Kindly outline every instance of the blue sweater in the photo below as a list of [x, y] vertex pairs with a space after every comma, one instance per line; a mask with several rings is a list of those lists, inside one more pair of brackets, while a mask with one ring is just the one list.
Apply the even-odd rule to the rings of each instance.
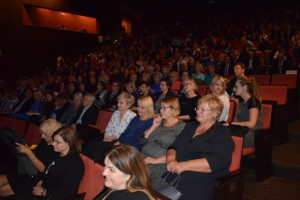
[[140, 150], [142, 148], [142, 144], [140, 144], [140, 139], [146, 130], [150, 128], [153, 122], [153, 118], [148, 119], [146, 120], [142, 120], [137, 116], [134, 118], [133, 118], [123, 133], [122, 133], [118, 139], [119, 142], [129, 144], [134, 146], [138, 149]]

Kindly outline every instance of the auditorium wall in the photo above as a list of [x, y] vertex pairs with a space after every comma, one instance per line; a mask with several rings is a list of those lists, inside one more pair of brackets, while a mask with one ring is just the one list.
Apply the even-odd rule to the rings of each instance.
[[[29, 74], [39, 72], [46, 67], [55, 67], [56, 63], [56, 58], [61, 55], [68, 57], [74, 57], [82, 53], [86, 53], [95, 48], [97, 39], [98, 38], [97, 34], [91, 34], [72, 31], [67, 31], [51, 29], [47, 28], [35, 27], [23, 25], [22, 13], [23, 5], [26, 4], [48, 9], [86, 16], [97, 18], [98, 26], [104, 31], [101, 30], [100, 34], [110, 34], [118, 28], [116, 27], [121, 27], [121, 17], [116, 10], [112, 11], [104, 7], [101, 13], [101, 7], [96, 8], [92, 5], [82, 5], [84, 1], [87, 3], [90, 1], [66, 0], [45, 0], [41, 1], [33, 0], [2, 0], [0, 3], [0, 59], [14, 60], [18, 72]], [[3, 66], [0, 66], [1, 71], [9, 66]], [[0, 63], [12, 63], [10, 62], [0, 62]]]

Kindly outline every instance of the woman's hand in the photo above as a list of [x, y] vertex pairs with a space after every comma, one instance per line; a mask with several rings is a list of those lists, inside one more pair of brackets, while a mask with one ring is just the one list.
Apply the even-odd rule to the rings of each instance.
[[37, 184], [33, 189], [33, 191], [32, 191], [34, 195], [39, 196], [45, 196], [45, 190], [41, 185]]
[[186, 167], [184, 166], [186, 166], [186, 162], [181, 162], [174, 161], [170, 162], [168, 165], [167, 163], [167, 167], [168, 171], [179, 174], [185, 171]]
[[155, 119], [153, 121], [153, 125], [154, 127], [158, 127], [161, 123], [162, 121], [162, 117], [159, 115], [155, 116]]
[[32, 152], [31, 151], [27, 145], [26, 146], [19, 143], [14, 143], [17, 145], [16, 150], [18, 153], [23, 153], [27, 155], [28, 155]]
[[147, 157], [144, 159], [144, 163], [147, 164], [158, 164], [154, 161], [156, 161], [156, 159], [151, 157]]
[[103, 141], [106, 142], [111, 142], [115, 140], [116, 139], [118, 138], [115, 136], [108, 136], [104, 138]]

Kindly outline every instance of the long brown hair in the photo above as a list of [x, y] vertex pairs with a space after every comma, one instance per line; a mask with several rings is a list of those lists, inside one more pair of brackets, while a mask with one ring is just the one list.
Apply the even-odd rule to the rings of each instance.
[[107, 155], [107, 156], [110, 160], [114, 166], [124, 173], [130, 175], [130, 177], [127, 183], [127, 190], [130, 192], [134, 192], [141, 191], [146, 193], [148, 197], [152, 200], [154, 200], [153, 193], [151, 187], [151, 183], [147, 168], [144, 162], [143, 156], [140, 153], [136, 148], [130, 145], [125, 144], [121, 144], [113, 148]]
[[257, 85], [254, 77], [250, 76], [249, 77], [245, 76], [241, 77], [239, 77], [238, 76], [237, 81], [240, 81], [240, 83], [242, 86], [246, 85], [247, 87], [247, 92], [251, 95], [249, 96], [253, 97], [257, 98], [260, 102], [262, 101], [260, 96], [259, 93]]
[[54, 132], [54, 133], [52, 137], [54, 138], [55, 135], [60, 135], [61, 137], [65, 142], [69, 144], [69, 149], [68, 154], [79, 153], [81, 152], [81, 146], [80, 141], [75, 129], [71, 127], [63, 127]]

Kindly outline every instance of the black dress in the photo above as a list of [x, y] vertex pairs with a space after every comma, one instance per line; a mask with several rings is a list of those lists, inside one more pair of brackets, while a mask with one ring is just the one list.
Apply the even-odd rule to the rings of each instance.
[[179, 102], [181, 110], [180, 116], [188, 115], [190, 118], [189, 122], [190, 121], [195, 121], [196, 113], [195, 109], [198, 101], [201, 96], [199, 95], [196, 96], [191, 98], [188, 98], [184, 95], [179, 98]]
[[[71, 154], [61, 157], [59, 157], [55, 160], [48, 166], [43, 174], [42, 181], [42, 187], [46, 189], [46, 198], [42, 197], [41, 199], [65, 200], [71, 197], [77, 193], [79, 185], [84, 173], [84, 165], [82, 160], [78, 154]], [[4, 199], [24, 200], [25, 199], [35, 199], [35, 197], [32, 193], [32, 187], [31, 191], [26, 193], [10, 196]]]
[[221, 124], [215, 123], [212, 127], [202, 134], [197, 136], [194, 139], [193, 136], [200, 123], [196, 121], [187, 124], [180, 134], [169, 148], [176, 150], [176, 161], [181, 162], [197, 159], [206, 158], [212, 171], [211, 173], [206, 173], [187, 171], [181, 173], [180, 181], [177, 188], [182, 194], [181, 200], [214, 200], [214, 181], [215, 179], [228, 174], [228, 168], [231, 162], [231, 156], [234, 149], [234, 143], [230, 135], [229, 129]]
[[[14, 172], [7, 172], [9, 173], [5, 174], [12, 189], [16, 194], [31, 191], [34, 185], [35, 187], [36, 181], [40, 175], [36, 175], [38, 176], [36, 177], [31, 177], [27, 175], [21, 175], [17, 174]], [[53, 150], [53, 146], [52, 145], [48, 145], [44, 139], [42, 139], [34, 151], [36, 157], [47, 167], [51, 162], [57, 158], [59, 154]]]
[[[118, 190], [110, 192], [110, 190], [107, 190], [107, 191], [97, 196], [94, 200], [101, 200], [105, 197], [107, 198], [104, 200], [150, 200], [148, 196], [144, 192], [140, 191], [136, 192], [130, 192], [127, 190]], [[107, 193], [109, 195], [106, 197]]]

